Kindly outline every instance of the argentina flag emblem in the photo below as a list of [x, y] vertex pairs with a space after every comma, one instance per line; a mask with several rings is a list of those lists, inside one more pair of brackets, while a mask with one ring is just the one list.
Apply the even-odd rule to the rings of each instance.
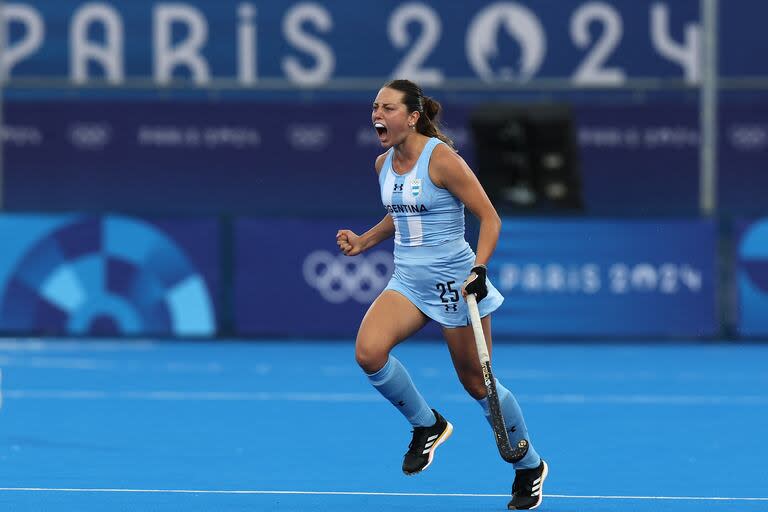
[[420, 194], [421, 190], [422, 180], [418, 178], [411, 180], [411, 193], [413, 197], [418, 197]]

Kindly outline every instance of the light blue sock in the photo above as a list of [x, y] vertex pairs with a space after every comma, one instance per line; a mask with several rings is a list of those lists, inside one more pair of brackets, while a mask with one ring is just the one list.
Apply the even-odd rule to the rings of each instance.
[[367, 374], [369, 380], [375, 388], [397, 408], [408, 420], [414, 426], [433, 426], [436, 422], [436, 417], [422, 396], [416, 388], [404, 366], [394, 357], [390, 355], [384, 367], [374, 374]]
[[[510, 443], [514, 446], [522, 439], [526, 439], [530, 445], [525, 457], [512, 465], [516, 469], [522, 469], [535, 468], [539, 466], [541, 460], [534, 448], [529, 437], [521, 409], [513, 394], [507, 389], [495, 378], [496, 389], [499, 399], [503, 417], [509, 434]], [[490, 422], [490, 413], [487, 397], [477, 401], [483, 409], [487, 420]]]

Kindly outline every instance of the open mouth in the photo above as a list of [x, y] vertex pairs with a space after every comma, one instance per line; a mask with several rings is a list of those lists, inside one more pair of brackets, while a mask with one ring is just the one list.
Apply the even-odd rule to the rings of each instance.
[[387, 132], [387, 128], [381, 123], [378, 122], [374, 124], [374, 128], [376, 129], [377, 133], [380, 137], [386, 134]]

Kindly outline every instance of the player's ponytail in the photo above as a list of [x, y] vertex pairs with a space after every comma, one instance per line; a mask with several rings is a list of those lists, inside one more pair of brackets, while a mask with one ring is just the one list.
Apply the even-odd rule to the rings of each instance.
[[435, 137], [442, 141], [455, 150], [454, 142], [441, 131], [439, 119], [441, 111], [441, 106], [439, 102], [427, 96], [424, 96], [420, 87], [415, 83], [411, 81], [402, 79], [397, 79], [386, 83], [383, 87], [394, 89], [404, 93], [403, 101], [407, 108], [408, 112], [419, 112], [420, 115], [415, 128], [419, 133], [429, 137]]
[[422, 96], [423, 110], [423, 114], [419, 119], [416, 127], [418, 132], [429, 137], [435, 137], [439, 139], [455, 150], [454, 142], [440, 130], [439, 116], [442, 108], [439, 102], [427, 96]]

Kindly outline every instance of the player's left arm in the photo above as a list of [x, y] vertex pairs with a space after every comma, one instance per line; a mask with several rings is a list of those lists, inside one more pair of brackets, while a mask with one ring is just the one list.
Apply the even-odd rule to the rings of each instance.
[[438, 187], [445, 188], [461, 201], [469, 211], [479, 219], [480, 223], [479, 239], [477, 244], [475, 265], [487, 265], [497, 245], [501, 227], [501, 220], [485, 191], [475, 175], [463, 159], [454, 151], [446, 145], [440, 144], [435, 149], [431, 157], [429, 170], [431, 179]]

